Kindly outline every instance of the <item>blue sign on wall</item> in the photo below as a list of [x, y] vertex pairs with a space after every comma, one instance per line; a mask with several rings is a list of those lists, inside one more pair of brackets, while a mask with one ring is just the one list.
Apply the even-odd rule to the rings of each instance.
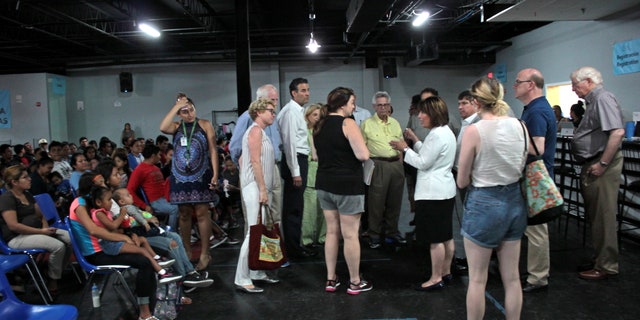
[[614, 74], [617, 75], [638, 72], [640, 71], [640, 39], [637, 39], [624, 42], [616, 43], [613, 48], [613, 64]]
[[11, 115], [10, 98], [10, 94], [9, 90], [0, 90], [0, 128], [11, 128]]
[[505, 84], [507, 81], [507, 68], [506, 64], [502, 63], [500, 64], [496, 64], [495, 67], [495, 78], [499, 80], [501, 83]]

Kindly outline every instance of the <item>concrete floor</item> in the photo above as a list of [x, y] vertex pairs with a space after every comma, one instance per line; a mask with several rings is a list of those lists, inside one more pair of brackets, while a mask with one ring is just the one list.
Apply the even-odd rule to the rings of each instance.
[[[373, 290], [356, 296], [347, 295], [345, 280], [336, 293], [325, 293], [324, 288], [326, 274], [322, 254], [312, 259], [293, 261], [290, 267], [276, 270], [274, 275], [283, 280], [277, 285], [262, 285], [265, 293], [252, 295], [235, 291], [233, 281], [240, 245], [218, 247], [211, 251], [213, 261], [208, 270], [215, 283], [209, 288], [198, 289], [189, 295], [193, 300], [193, 305], [184, 306], [177, 319], [462, 319], [466, 318], [465, 300], [468, 278], [464, 275], [455, 277], [451, 285], [442, 290], [434, 292], [417, 292], [411, 287], [428, 278], [429, 270], [428, 250], [409, 243], [403, 247], [386, 246], [378, 250], [369, 249], [366, 238], [362, 238], [362, 276], [373, 283]], [[568, 235], [564, 233], [567, 218], [563, 217], [549, 225], [551, 249], [551, 275], [549, 288], [543, 291], [525, 294], [521, 319], [637, 319], [640, 312], [639, 295], [636, 286], [640, 284], [640, 244], [623, 238], [620, 250], [620, 275], [595, 283], [577, 278], [576, 267], [589, 260], [592, 252], [589, 248], [590, 240], [587, 236], [587, 248], [582, 245], [582, 226], [574, 219], [569, 219]], [[56, 301], [60, 303], [80, 304], [80, 319], [137, 319], [131, 309], [113, 290], [106, 292], [101, 309], [92, 309], [90, 295], [79, 301], [81, 289], [69, 272], [64, 278], [66, 287]], [[496, 266], [492, 265], [486, 291], [486, 308], [485, 319], [503, 319], [504, 293]], [[464, 256], [457, 219], [454, 214], [454, 222], [457, 256]], [[403, 231], [409, 231], [408, 221], [412, 219], [407, 208], [403, 208], [400, 224]], [[339, 258], [338, 273], [343, 280], [349, 277], [344, 259]], [[521, 256], [521, 273], [526, 276], [526, 239]], [[20, 297], [32, 303], [39, 303], [36, 294]]]

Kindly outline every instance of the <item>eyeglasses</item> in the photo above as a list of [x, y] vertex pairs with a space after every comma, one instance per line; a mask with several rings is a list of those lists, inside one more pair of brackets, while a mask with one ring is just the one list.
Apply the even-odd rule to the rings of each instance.
[[276, 115], [276, 113], [275, 109], [269, 108], [265, 108], [267, 109], [262, 109], [270, 112], [271, 112], [272, 115]]
[[377, 107], [389, 107], [392, 105], [388, 103], [384, 103], [386, 104], [376, 104]]
[[520, 80], [516, 79], [514, 83], [514, 86], [517, 86], [522, 83], [529, 82], [534, 82], [531, 80]]

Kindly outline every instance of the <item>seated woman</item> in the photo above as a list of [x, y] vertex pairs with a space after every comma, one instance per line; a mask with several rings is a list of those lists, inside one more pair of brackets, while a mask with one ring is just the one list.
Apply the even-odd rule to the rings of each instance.
[[577, 128], [582, 120], [583, 117], [585, 113], [585, 110], [583, 101], [579, 100], [577, 103], [571, 106], [570, 113], [571, 120], [574, 126], [574, 128]]
[[50, 251], [47, 276], [49, 277], [48, 288], [51, 293], [57, 293], [57, 280], [61, 278], [64, 266], [68, 260], [68, 256], [70, 252], [70, 239], [67, 231], [49, 227], [48, 224], [34, 198], [29, 192], [31, 181], [26, 169], [22, 165], [10, 166], [5, 170], [4, 177], [8, 191], [0, 195], [0, 224], [4, 240], [10, 248], [21, 249], [29, 249], [36, 248]]
[[90, 169], [90, 165], [86, 158], [84, 154], [80, 153], [76, 153], [72, 155], [70, 164], [74, 170], [71, 175], [69, 182], [73, 190], [77, 190], [80, 177], [86, 171]]
[[[135, 234], [130, 235], [135, 244], [131, 245], [124, 242], [118, 242], [101, 239], [99, 242], [105, 253], [111, 255], [116, 255], [122, 253], [133, 253], [145, 256], [151, 263], [154, 269], [158, 273], [159, 281], [162, 284], [178, 280], [182, 276], [175, 276], [162, 267], [169, 266], [176, 260], [160, 261], [161, 257], [155, 253], [147, 241], [145, 237], [140, 237]], [[110, 211], [112, 201], [111, 196], [111, 191], [104, 186], [95, 186], [91, 189], [90, 196], [85, 196], [85, 199], [91, 208], [92, 219], [95, 224], [112, 232], [116, 232], [122, 226], [123, 220], [129, 222], [127, 213], [123, 214], [114, 219]]]
[[[208, 279], [208, 271], [197, 272], [191, 263], [182, 243], [181, 236], [174, 232], [165, 232], [156, 236], [148, 236], [147, 240], [152, 247], [156, 250], [164, 252], [172, 259], [177, 261], [172, 267], [175, 273], [184, 277], [182, 282], [184, 286], [190, 288], [185, 288], [184, 292], [188, 293], [199, 287], [205, 287], [209, 286], [213, 283], [213, 279]], [[105, 160], [99, 164], [94, 175], [99, 174], [103, 176], [103, 185], [114, 190], [118, 189], [120, 182], [117, 168], [112, 160]], [[120, 206], [133, 204], [133, 200], [127, 191], [127, 199], [122, 201], [120, 196], [112, 197], [111, 212], [115, 218], [123, 212], [129, 212]], [[183, 304], [188, 304], [183, 300]]]
[[[108, 255], [104, 253], [99, 243], [99, 239], [114, 241], [122, 241], [133, 245], [134, 241], [129, 237], [123, 234], [116, 233], [112, 233], [107, 230], [96, 225], [91, 218], [87, 208], [86, 200], [82, 197], [78, 197], [72, 202], [70, 210], [70, 227], [76, 237], [77, 243], [82, 253], [89, 262], [96, 265], [128, 265], [138, 270], [135, 283], [135, 290], [138, 297], [139, 310], [139, 318], [146, 320], [153, 320], [158, 318], [153, 317], [149, 307], [150, 297], [155, 294], [157, 280], [152, 266], [149, 260], [142, 256], [137, 254], [123, 253], [116, 255]], [[87, 172], [81, 176], [79, 184], [79, 194], [88, 194], [94, 184], [95, 173]]]

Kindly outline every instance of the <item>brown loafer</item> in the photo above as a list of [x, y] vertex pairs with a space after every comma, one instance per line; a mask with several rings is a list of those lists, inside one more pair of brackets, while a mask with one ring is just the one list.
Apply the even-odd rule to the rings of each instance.
[[582, 279], [589, 280], [602, 280], [608, 278], [608, 274], [600, 270], [595, 269], [591, 269], [591, 270], [584, 271], [579, 273], [579, 277]]

